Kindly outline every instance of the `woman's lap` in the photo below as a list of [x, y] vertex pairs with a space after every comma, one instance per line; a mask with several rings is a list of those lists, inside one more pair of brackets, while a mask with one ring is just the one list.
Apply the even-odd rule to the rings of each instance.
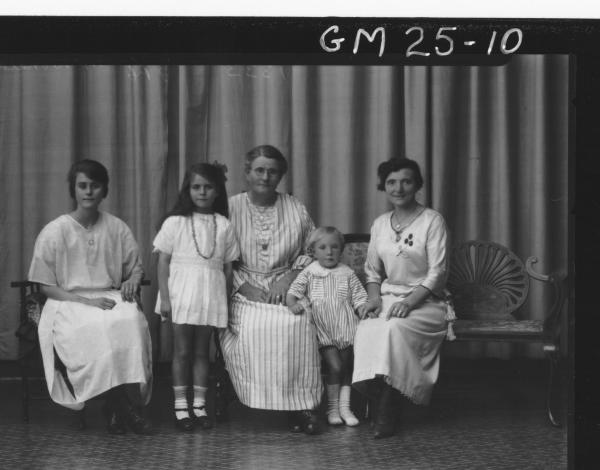
[[[56, 302], [50, 306], [53, 310], [52, 334], [52, 344], [65, 366], [69, 379], [73, 386], [78, 401], [83, 401], [115, 386], [125, 383], [140, 383], [147, 384], [151, 379], [151, 345], [148, 327], [145, 317], [139, 310], [136, 303], [123, 302], [118, 291], [84, 292], [80, 295], [91, 297], [105, 296], [118, 301], [112, 310], [103, 310], [72, 302]], [[148, 396], [149, 389], [142, 393]]]
[[318, 404], [321, 389], [320, 362], [314, 328], [307, 317], [293, 315], [286, 307], [252, 302], [236, 297], [232, 304], [230, 319], [230, 329], [222, 333], [222, 345], [227, 367], [239, 397], [241, 401], [251, 407], [273, 409], [301, 409], [310, 408]]
[[422, 306], [410, 312], [407, 318], [392, 318], [388, 320], [381, 318], [360, 321], [355, 339], [355, 362], [353, 382], [368, 380], [380, 375], [385, 377], [387, 381], [417, 403], [427, 402], [438, 374], [439, 350], [446, 333], [445, 303], [440, 301], [427, 302]]

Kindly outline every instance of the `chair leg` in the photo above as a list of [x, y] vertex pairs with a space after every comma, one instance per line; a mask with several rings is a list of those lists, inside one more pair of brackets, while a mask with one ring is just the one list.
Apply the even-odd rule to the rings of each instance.
[[86, 418], [85, 413], [85, 407], [77, 412], [79, 420], [78, 425], [79, 430], [83, 430], [87, 428]]
[[557, 354], [555, 350], [547, 350], [546, 353], [548, 360], [549, 365], [548, 380], [546, 399], [546, 406], [548, 418], [551, 424], [555, 427], [562, 427], [562, 423], [557, 419], [555, 417], [552, 411], [552, 401], [555, 387], [554, 384], [555, 369], [557, 365], [558, 361]]
[[21, 366], [21, 377], [22, 399], [22, 408], [23, 420], [28, 423], [29, 421], [29, 403], [30, 397], [29, 384], [29, 380], [27, 366], [22, 361]]

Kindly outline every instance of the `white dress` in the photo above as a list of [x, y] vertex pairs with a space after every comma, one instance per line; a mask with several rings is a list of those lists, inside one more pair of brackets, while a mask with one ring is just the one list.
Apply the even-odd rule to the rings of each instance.
[[[109, 297], [117, 303], [113, 309], [105, 310], [75, 302], [47, 299], [43, 309], [38, 330], [46, 380], [51, 397], [55, 402], [73, 409], [82, 409], [85, 401], [118, 385], [138, 382], [143, 400], [146, 404], [151, 397], [152, 374], [151, 340], [146, 319], [136, 303], [122, 301], [119, 289], [123, 280], [143, 273], [137, 245], [131, 231], [124, 222], [109, 213], [101, 212], [97, 223], [87, 230], [69, 215], [63, 215], [46, 225], [37, 237], [28, 278], [32, 282], [58, 287], [85, 297]], [[69, 381], [73, 386], [75, 397], [71, 394], [60, 372], [55, 369], [54, 349], [65, 366]]]
[[[245, 405], [254, 408], [277, 410], [294, 410], [313, 409], [319, 404], [322, 392], [318, 345], [314, 326], [307, 315], [293, 315], [286, 306], [268, 304], [250, 301], [237, 292], [232, 298], [229, 325], [221, 334], [221, 343], [226, 366], [239, 399]], [[264, 208], [252, 205], [246, 193], [232, 196], [229, 201], [230, 219], [239, 241], [241, 254], [240, 262], [234, 273], [234, 292], [245, 282], [268, 290], [272, 284], [294, 268], [303, 269], [312, 259], [301, 255], [306, 238], [315, 227], [304, 206], [295, 197], [279, 193], [274, 206]]]
[[[390, 223], [391, 212], [382, 215], [373, 222], [365, 267], [367, 283], [373, 282], [381, 285], [382, 311], [379, 318], [360, 320], [355, 337], [355, 357], [353, 377], [353, 386], [363, 392], [368, 394], [368, 381], [379, 376], [416, 404], [427, 404], [438, 376], [440, 348], [448, 330], [448, 321], [454, 320], [454, 312], [446, 300], [444, 288], [447, 276], [447, 229], [442, 216], [432, 209], [427, 208], [404, 230], [398, 242]], [[419, 285], [431, 290], [431, 295], [404, 318], [392, 318], [386, 321], [384, 315], [392, 304], [407, 296]]]
[[288, 292], [299, 299], [306, 298], [310, 301], [310, 314], [314, 322], [320, 347], [333, 346], [339, 349], [344, 349], [353, 345], [358, 319], [356, 309], [367, 301], [367, 294], [360, 281], [352, 269], [341, 263], [331, 269], [321, 266], [318, 261], [314, 261], [300, 273], [291, 285]]
[[[164, 222], [153, 243], [155, 251], [159, 251], [171, 256], [168, 284], [172, 311], [172, 322], [178, 324], [205, 325], [223, 328], [227, 326], [228, 319], [226, 285], [223, 264], [232, 262], [239, 257], [239, 249], [234, 230], [229, 221], [220, 214], [206, 214], [194, 213], [192, 217], [180, 216], [170, 216]], [[198, 248], [203, 256], [198, 255], [192, 233], [192, 222], [193, 220]], [[159, 314], [161, 301], [159, 293], [156, 304], [155, 312]]]

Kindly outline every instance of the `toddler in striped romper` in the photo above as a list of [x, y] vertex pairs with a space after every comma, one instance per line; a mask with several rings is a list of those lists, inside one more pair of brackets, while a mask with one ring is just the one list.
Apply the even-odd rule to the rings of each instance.
[[350, 398], [353, 361], [353, 341], [359, 319], [356, 312], [362, 317], [367, 294], [359, 279], [351, 268], [340, 262], [344, 246], [344, 238], [340, 231], [333, 227], [319, 227], [310, 234], [307, 241], [307, 251], [315, 260], [300, 273], [289, 288], [286, 299], [286, 303], [294, 314], [311, 313], [316, 329], [320, 351], [327, 368], [326, 386], [328, 399], [327, 416], [329, 424], [334, 425], [344, 424], [355, 427], [359, 422], [350, 409]]

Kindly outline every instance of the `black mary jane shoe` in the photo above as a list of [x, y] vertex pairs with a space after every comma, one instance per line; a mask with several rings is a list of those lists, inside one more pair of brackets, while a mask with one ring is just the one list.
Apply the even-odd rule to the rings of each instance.
[[125, 424], [121, 418], [113, 408], [106, 403], [102, 407], [102, 413], [106, 421], [106, 428], [109, 434], [117, 435], [121, 435], [127, 433], [127, 428]]
[[302, 427], [302, 431], [306, 434], [311, 435], [318, 434], [320, 431], [318, 417], [315, 411], [309, 410], [303, 410], [299, 412], [300, 422]]
[[[194, 430], [195, 424], [193, 419], [189, 416], [179, 419], [175, 416], [175, 424], [177, 428], [181, 431], [186, 432], [191, 432]], [[176, 409], [175, 411], [188, 411], [184, 409], [182, 410]]]
[[[206, 415], [200, 416], [196, 416], [196, 414], [192, 412], [192, 419], [195, 425], [199, 426], [202, 429], [207, 430], [212, 428], [213, 427], [213, 423], [211, 419]], [[204, 406], [200, 407], [193, 407], [193, 410], [205, 410]]]
[[127, 410], [125, 416], [125, 421], [129, 427], [134, 433], [144, 435], [149, 435], [153, 434], [153, 430], [152, 426], [149, 421], [140, 415], [132, 405], [130, 405]]

